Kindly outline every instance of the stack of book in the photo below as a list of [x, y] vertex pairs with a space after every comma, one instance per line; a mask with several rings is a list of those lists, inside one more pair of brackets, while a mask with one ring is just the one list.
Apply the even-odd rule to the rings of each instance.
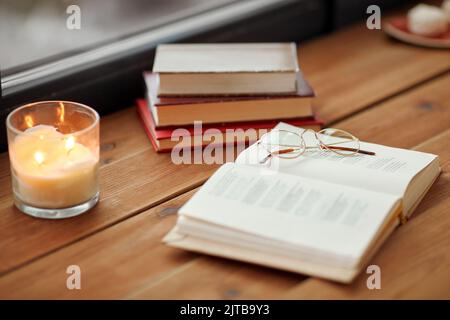
[[[222, 143], [229, 143], [227, 133], [251, 129], [262, 133], [273, 128], [278, 122], [283, 121], [292, 125], [305, 128], [319, 129], [322, 123], [314, 115], [311, 102], [314, 96], [314, 91], [305, 79], [298, 66], [296, 47], [294, 43], [258, 43], [254, 44], [173, 44], [161, 45], [157, 48], [153, 71], [144, 73], [145, 82], [147, 87], [147, 99], [138, 100], [137, 107], [147, 133], [156, 151], [169, 151], [175, 147], [187, 147], [173, 138], [175, 131], [178, 138], [182, 134], [202, 136], [198, 139], [187, 140], [191, 147], [203, 146], [211, 143], [210, 131], [217, 135], [217, 129], [223, 136]], [[250, 143], [248, 135], [233, 135], [232, 143]]]

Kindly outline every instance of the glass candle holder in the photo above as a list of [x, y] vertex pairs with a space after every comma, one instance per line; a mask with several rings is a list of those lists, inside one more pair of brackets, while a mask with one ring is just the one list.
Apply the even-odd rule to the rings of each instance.
[[98, 202], [99, 194], [98, 172], [99, 164], [99, 114], [90, 107], [75, 102], [59, 101], [45, 101], [25, 105], [11, 112], [6, 120], [14, 202], [17, 208], [23, 212], [35, 217], [54, 219], [65, 218], [78, 215], [90, 209]]

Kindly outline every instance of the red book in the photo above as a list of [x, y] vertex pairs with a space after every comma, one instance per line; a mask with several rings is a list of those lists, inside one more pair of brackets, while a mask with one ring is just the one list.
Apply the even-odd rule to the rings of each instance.
[[[137, 102], [137, 109], [147, 134], [156, 152], [169, 152], [174, 148], [180, 148], [201, 146], [205, 146], [211, 144], [224, 144], [251, 143], [257, 140], [261, 134], [273, 128], [280, 122], [285, 122], [292, 125], [304, 128], [310, 128], [314, 130], [319, 130], [324, 122], [313, 118], [283, 119], [260, 121], [212, 124], [208, 124], [195, 127], [194, 125], [184, 126], [176, 126], [161, 128], [156, 128], [151, 112], [145, 99], [139, 99]], [[222, 137], [220, 141], [215, 140], [219, 135]]]
[[300, 72], [297, 73], [297, 93], [284, 95], [250, 96], [224, 96], [170, 97], [159, 97], [157, 93], [158, 89], [159, 79], [158, 74], [146, 72], [144, 76], [147, 88], [147, 94], [151, 112], [153, 116], [156, 127], [161, 127], [177, 125], [191, 125], [195, 120], [200, 120], [204, 123], [223, 123], [250, 121], [261, 121], [282, 118], [289, 119], [287, 118], [296, 119], [303, 117], [309, 117], [313, 116], [313, 110], [311, 102], [315, 94]]

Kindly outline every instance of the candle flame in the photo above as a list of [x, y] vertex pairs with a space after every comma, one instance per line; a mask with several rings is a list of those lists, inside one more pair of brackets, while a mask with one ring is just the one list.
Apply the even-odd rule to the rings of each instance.
[[38, 151], [34, 153], [34, 158], [37, 164], [40, 165], [44, 162], [44, 158], [45, 158], [43, 153], [39, 151]]
[[61, 102], [59, 102], [59, 107], [58, 112], [59, 120], [61, 123], [64, 122], [65, 112], [65, 108], [63, 103]]
[[69, 152], [74, 148], [75, 142], [75, 138], [71, 135], [66, 139], [65, 146], [66, 150]]
[[24, 119], [26, 124], [28, 128], [30, 128], [34, 126], [34, 121], [32, 116], [30, 115], [26, 115]]

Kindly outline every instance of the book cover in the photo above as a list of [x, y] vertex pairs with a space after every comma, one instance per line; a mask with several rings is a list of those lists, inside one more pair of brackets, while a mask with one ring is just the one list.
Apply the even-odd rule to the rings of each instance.
[[158, 96], [159, 74], [151, 72], [144, 72], [143, 75], [146, 85], [148, 95], [155, 107], [161, 107], [174, 105], [203, 103], [226, 102], [252, 100], [281, 99], [294, 98], [310, 98], [315, 97], [315, 92], [300, 70], [296, 73], [297, 85], [297, 92], [293, 94], [261, 95], [221, 95], [199, 96]]
[[153, 68], [153, 72], [164, 73], [233, 73], [278, 72], [294, 72], [298, 71], [296, 47], [295, 43], [223, 43], [221, 44], [167, 44], [159, 45], [157, 49]]
[[[157, 141], [170, 139], [175, 130], [181, 128], [186, 129], [177, 136], [190, 135], [192, 136], [202, 134], [207, 130], [213, 128], [218, 130], [223, 133], [228, 129], [233, 129], [235, 130], [240, 129], [244, 130], [251, 129], [259, 130], [260, 129], [270, 129], [276, 126], [280, 120], [277, 119], [266, 121], [243, 122], [231, 123], [203, 124], [200, 131], [199, 129], [197, 133], [193, 125], [187, 126], [174, 126], [162, 128], [156, 128], [154, 120], [150, 111], [146, 99], [137, 99], [136, 104], [137, 110], [145, 129], [146, 133], [151, 141], [152, 145], [157, 152], [169, 151], [171, 150], [161, 150], [158, 148]], [[313, 117], [308, 118], [290, 119], [281, 120], [292, 125], [302, 127], [315, 128], [319, 129], [323, 124], [323, 122]]]

